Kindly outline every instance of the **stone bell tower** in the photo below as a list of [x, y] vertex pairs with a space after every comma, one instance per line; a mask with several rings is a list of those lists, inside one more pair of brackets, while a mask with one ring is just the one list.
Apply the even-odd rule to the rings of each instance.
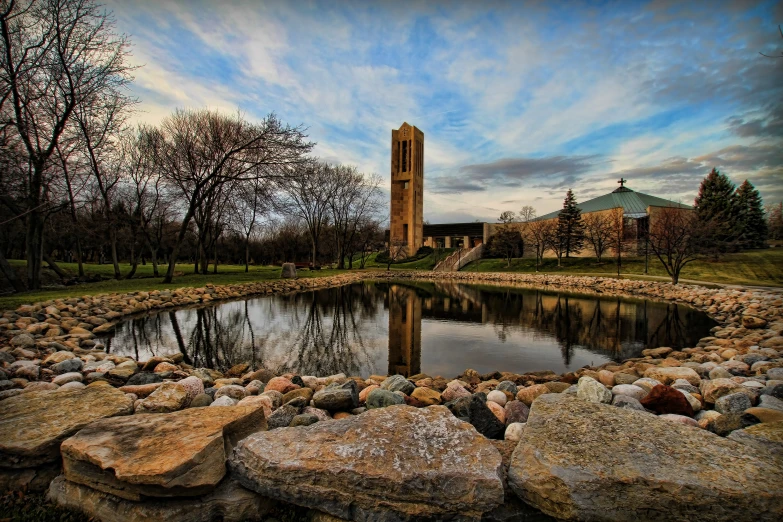
[[390, 249], [404, 247], [409, 255], [413, 255], [423, 244], [423, 203], [424, 133], [406, 122], [397, 130], [392, 130], [391, 157], [391, 186]]

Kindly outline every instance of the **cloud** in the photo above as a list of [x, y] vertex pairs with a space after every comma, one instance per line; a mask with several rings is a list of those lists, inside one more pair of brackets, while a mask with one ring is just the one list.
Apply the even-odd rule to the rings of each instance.
[[485, 191], [491, 188], [498, 187], [520, 188], [523, 183], [545, 178], [550, 180], [546, 186], [559, 187], [574, 183], [580, 175], [594, 168], [602, 157], [598, 155], [586, 155], [584, 156], [554, 156], [538, 158], [504, 158], [488, 163], [465, 165], [459, 168], [457, 175], [435, 177], [432, 181], [434, 188], [429, 189], [441, 193], [472, 191], [476, 192]]

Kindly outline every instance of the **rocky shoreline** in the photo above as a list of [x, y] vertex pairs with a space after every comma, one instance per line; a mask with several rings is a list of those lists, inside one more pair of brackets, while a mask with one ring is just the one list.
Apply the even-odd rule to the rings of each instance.
[[[55, 502], [103, 520], [212, 520], [257, 520], [283, 502], [314, 509], [313, 516], [353, 520], [534, 520], [528, 505], [562, 520], [778, 520], [783, 512], [783, 295], [772, 291], [720, 289], [608, 278], [497, 273], [358, 272], [329, 277], [86, 297], [42, 302], [2, 313], [0, 326], [0, 489], [46, 490]], [[255, 296], [295, 292], [387, 278], [541, 287], [592, 294], [634, 296], [688, 304], [707, 313], [719, 323], [712, 335], [683, 350], [660, 347], [643, 351], [643, 357], [562, 374], [544, 370], [523, 374], [498, 371], [482, 375], [470, 369], [459, 376], [333, 376], [280, 375], [242, 363], [225, 372], [188, 366], [178, 353], [143, 361], [105, 353], [99, 336], [136, 314]]]

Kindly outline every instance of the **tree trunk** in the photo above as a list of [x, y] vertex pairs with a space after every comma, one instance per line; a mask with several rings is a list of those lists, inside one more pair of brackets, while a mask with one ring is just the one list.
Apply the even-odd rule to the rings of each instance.
[[156, 278], [157, 277], [159, 276], [159, 272], [157, 258], [157, 249], [153, 249], [150, 245], [150, 251], [151, 261], [153, 268], [153, 274]]
[[116, 231], [114, 227], [110, 221], [109, 224], [109, 231], [110, 235], [111, 251], [112, 261], [114, 269], [114, 278], [118, 280], [121, 279], [121, 274], [119, 266], [118, 256], [117, 251], [117, 242]]
[[218, 272], [218, 250], [217, 237], [216, 237], [213, 244], [214, 261], [213, 270], [213, 274], [217, 274]]
[[165, 283], [171, 283], [173, 279], [176, 261], [180, 246], [187, 232], [187, 228], [190, 220], [193, 214], [193, 208], [191, 206], [183, 219], [176, 241], [171, 251], [169, 258], [169, 263], [166, 274], [162, 282]]
[[245, 251], [245, 273], [249, 272], [249, 238], [250, 237], [246, 238]]
[[[34, 210], [27, 215], [26, 249], [27, 269], [27, 286], [28, 290], [36, 290], [40, 289], [41, 283], [41, 273], [43, 258], [43, 217], [39, 211]], [[38, 206], [37, 199], [31, 203], [34, 206]]]
[[16, 271], [10, 266], [3, 253], [1, 248], [0, 251], [0, 270], [6, 277], [16, 293], [24, 291], [24, 287], [22, 283], [16, 276]]
[[48, 254], [43, 254], [43, 259], [54, 272], [62, 279], [66, 279], [68, 276], [56, 263]]

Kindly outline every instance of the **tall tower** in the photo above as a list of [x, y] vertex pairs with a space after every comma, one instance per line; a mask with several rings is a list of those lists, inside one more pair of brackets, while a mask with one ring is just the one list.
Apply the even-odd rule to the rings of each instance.
[[424, 134], [419, 129], [404, 122], [398, 130], [392, 130], [391, 159], [391, 190], [390, 249], [402, 247], [406, 248], [408, 255], [413, 255], [423, 244], [423, 193], [424, 151]]

